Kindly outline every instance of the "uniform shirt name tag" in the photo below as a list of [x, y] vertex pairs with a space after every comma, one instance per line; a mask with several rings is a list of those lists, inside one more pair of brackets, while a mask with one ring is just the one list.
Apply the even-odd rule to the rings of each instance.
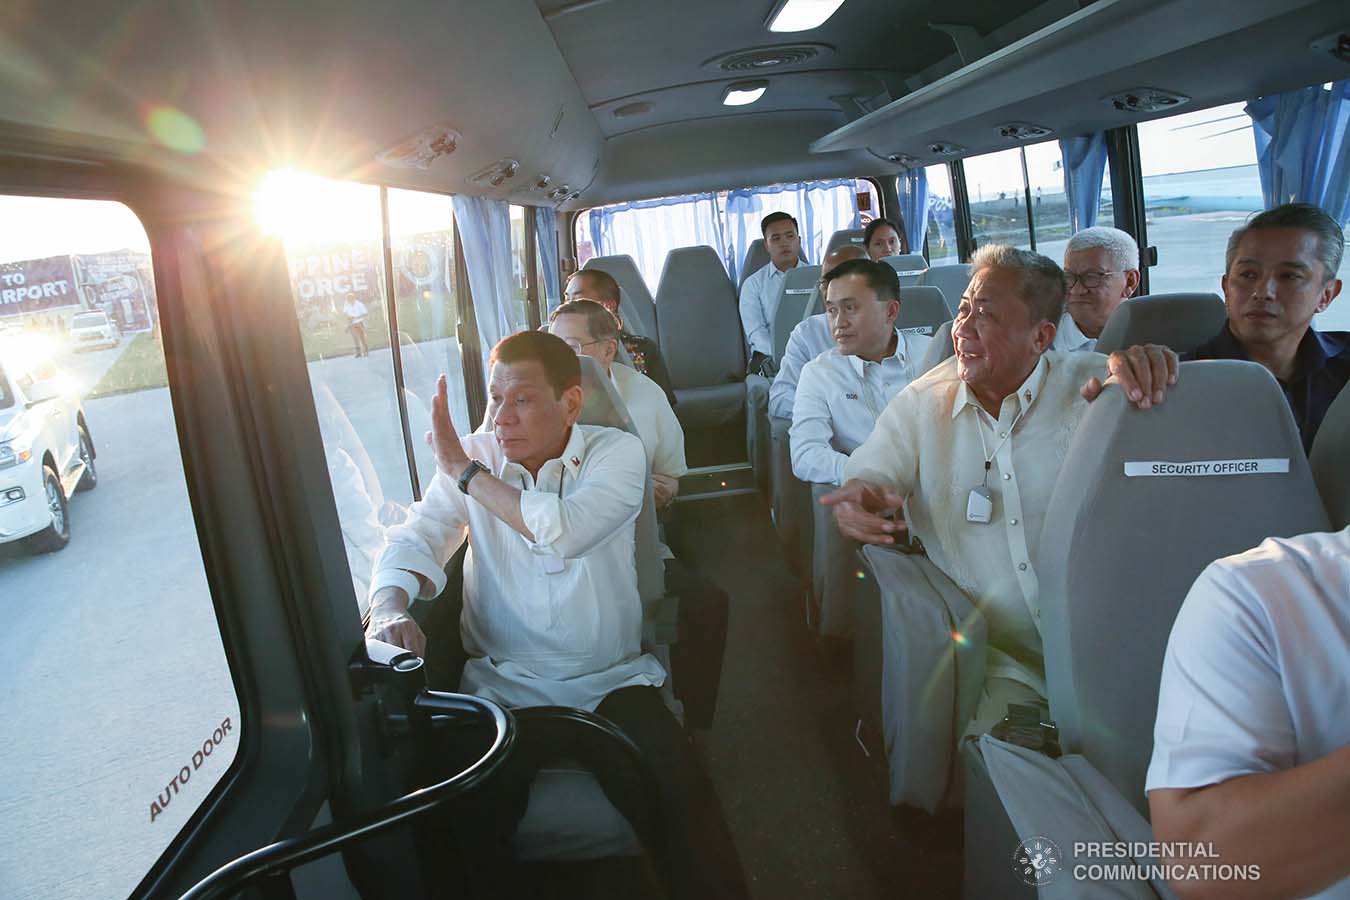
[[1201, 477], [1231, 475], [1271, 474], [1287, 474], [1290, 470], [1289, 458], [1249, 458], [1241, 459], [1199, 461], [1124, 461], [1124, 476], [1129, 477]]

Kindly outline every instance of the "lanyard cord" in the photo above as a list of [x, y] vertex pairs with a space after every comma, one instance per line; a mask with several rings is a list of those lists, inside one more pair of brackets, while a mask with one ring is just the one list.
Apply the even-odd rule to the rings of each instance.
[[988, 476], [994, 458], [1011, 437], [1014, 429], [1025, 411], [1025, 408], [1021, 408], [1010, 425], [1005, 435], [995, 447], [993, 453], [989, 453], [983, 434], [983, 410], [978, 408], [976, 413], [977, 423], [977, 431], [981, 442], [982, 452], [984, 456], [984, 470], [982, 483], [987, 489], [988, 483]]

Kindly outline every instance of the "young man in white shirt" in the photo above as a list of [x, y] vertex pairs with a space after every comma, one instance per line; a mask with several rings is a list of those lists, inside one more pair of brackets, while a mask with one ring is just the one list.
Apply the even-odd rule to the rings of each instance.
[[[660, 388], [647, 377], [615, 361], [620, 335], [616, 319], [601, 305], [586, 299], [562, 303], [551, 316], [550, 332], [564, 340], [577, 354], [595, 358], [609, 375], [642, 440], [653, 479], [656, 504], [660, 511], [669, 508], [678, 492], [680, 477], [687, 473], [682, 427]], [[729, 611], [729, 597], [719, 588], [680, 561], [662, 545], [667, 590], [679, 598], [678, 639], [670, 651], [675, 694], [684, 705], [685, 720], [694, 727], [711, 728], [724, 655]]]
[[1127, 232], [1108, 226], [1096, 226], [1078, 232], [1071, 237], [1065, 249], [1064, 268], [1066, 287], [1066, 308], [1060, 319], [1052, 349], [1067, 351], [1095, 350], [1096, 342], [1112, 312], [1125, 300], [1134, 295], [1140, 283], [1139, 252], [1136, 242]]
[[355, 357], [361, 357], [368, 356], [368, 347], [365, 329], [365, 320], [368, 314], [368, 308], [360, 299], [353, 296], [346, 301], [343, 311], [348, 321], [348, 329], [352, 336], [355, 347]]
[[746, 339], [751, 353], [749, 372], [772, 376], [772, 326], [785, 273], [800, 264], [801, 242], [795, 218], [784, 212], [774, 212], [764, 217], [761, 222], [761, 231], [771, 261], [748, 277], [741, 288], [739, 310]]
[[1008, 703], [1043, 702], [1046, 695], [1039, 625], [1039, 587], [1034, 566], [1040, 531], [1060, 466], [1088, 399], [1098, 395], [1108, 371], [1140, 409], [1162, 402], [1166, 386], [1176, 381], [1177, 356], [1165, 347], [1134, 347], [1111, 356], [1050, 351], [1065, 296], [1062, 270], [1042, 255], [992, 244], [976, 252], [969, 286], [962, 299], [952, 331], [956, 354], [915, 381], [890, 401], [872, 433], [844, 465], [844, 486], [821, 501], [833, 507], [842, 534], [864, 543], [895, 544], [897, 534], [910, 529], [920, 538], [931, 560], [981, 607], [989, 624], [989, 654], [985, 690], [967, 734], [982, 733], [1004, 716]]
[[1269, 539], [1253, 550], [1213, 562], [1194, 583], [1174, 623], [1163, 664], [1153, 755], [1146, 782], [1155, 839], [1211, 847], [1218, 858], [1196, 861], [1261, 867], [1259, 881], [1173, 881], [1179, 898], [1313, 897], [1317, 900], [1350, 899], [1350, 659], [1350, 528], [1338, 532]]
[[889, 265], [859, 258], [838, 265], [822, 278], [826, 316], [835, 346], [804, 365], [797, 388], [790, 432], [791, 457], [794, 475], [806, 482], [840, 485], [849, 454], [869, 436], [882, 410], [895, 395], [918, 376], [918, 361], [932, 340], [931, 336], [903, 333], [894, 327], [902, 304], [898, 275]]
[[[432, 600], [445, 588], [445, 565], [465, 539], [470, 544], [464, 568], [461, 636], [468, 656], [459, 688], [513, 707], [560, 705], [595, 711], [627, 732], [651, 764], [659, 788], [666, 847], [677, 897], [747, 896], [740, 867], [714, 792], [684, 734], [657, 692], [667, 676], [659, 662], [640, 648], [642, 611], [634, 560], [634, 524], [644, 498], [648, 464], [641, 440], [616, 429], [576, 424], [582, 408], [579, 365], [574, 351], [559, 338], [536, 331], [506, 337], [492, 350], [488, 432], [457, 436], [451, 423], [444, 375], [432, 404], [432, 440], [438, 467], [424, 498], [413, 504], [403, 524], [390, 528], [371, 578], [372, 599], [367, 634], [422, 655], [426, 639], [407, 611], [413, 599]], [[496, 787], [510, 811], [499, 846], [524, 812], [531, 770], [498, 779]], [[631, 798], [599, 772], [605, 791], [620, 810], [635, 808]]]
[[[770, 416], [791, 419], [800, 373], [805, 364], [834, 346], [825, 313], [807, 316], [793, 328], [770, 389], [768, 407]], [[848, 260], [862, 258], [866, 255], [860, 245], [846, 244], [826, 255], [822, 263], [822, 278], [836, 266]]]

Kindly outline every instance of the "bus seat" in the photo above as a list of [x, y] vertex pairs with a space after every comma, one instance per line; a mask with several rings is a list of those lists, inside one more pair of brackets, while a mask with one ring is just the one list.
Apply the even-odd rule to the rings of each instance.
[[793, 573], [805, 577], [809, 569], [809, 560], [802, 560], [801, 546], [810, 546], [810, 541], [802, 537], [803, 529], [809, 530], [809, 489], [793, 475], [791, 466], [789, 433], [791, 419], [771, 416], [769, 420], [771, 433], [770, 476], [771, 502], [774, 525], [786, 564]]
[[951, 318], [940, 290], [932, 286], [904, 286], [901, 290], [901, 307], [896, 323], [896, 328], [926, 335], [933, 335]]
[[[1119, 390], [1109, 390], [1089, 407], [1072, 440], [1048, 508], [1039, 549], [1040, 618], [1050, 710], [1063, 752], [1079, 756], [1143, 817], [1149, 815], [1143, 783], [1149, 762], [1163, 656], [1175, 616], [1196, 577], [1213, 560], [1253, 548], [1266, 538], [1326, 530], [1328, 523], [1286, 401], [1274, 378], [1261, 365], [1243, 361], [1186, 362], [1164, 405], [1145, 412], [1133, 409]], [[1288, 471], [1204, 476], [1151, 476], [1158, 462], [1175, 463], [1275, 460]], [[1033, 821], [1053, 829], [1062, 813], [1038, 800], [1035, 811], [1020, 805], [1009, 813], [1015, 821]], [[1022, 805], [1025, 792], [1000, 787], [995, 769], [993, 781], [1005, 803]], [[1006, 855], [1006, 847], [967, 848], [987, 863]], [[971, 746], [964, 755], [968, 769], [984, 765], [979, 752]]]
[[630, 368], [636, 368], [631, 356], [622, 341], [616, 341], [617, 348], [614, 361]]
[[883, 257], [880, 261], [885, 263], [895, 270], [900, 277], [917, 276], [921, 276], [928, 270], [928, 262], [922, 254], [915, 253]]
[[[621, 291], [621, 312], [624, 318], [626, 327], [659, 342], [658, 333], [658, 318], [652, 294], [631, 256], [625, 254], [620, 255], [592, 257], [582, 268], [589, 269], [598, 269], [611, 275], [619, 284]], [[628, 296], [632, 310], [637, 316], [637, 321], [630, 321], [630, 311], [623, 307], [623, 293]]]
[[929, 345], [920, 362], [920, 371], [927, 372], [954, 355], [954, 347], [952, 337], [953, 321], [947, 321], [938, 327], [933, 340]]
[[[511, 841], [517, 857], [526, 861], [579, 861], [642, 853], [632, 826], [609, 801], [590, 772], [567, 760], [562, 760], [540, 770], [531, 786], [526, 811]], [[642, 509], [635, 524], [635, 554], [639, 592], [643, 605], [643, 649], [656, 655], [670, 673], [668, 645], [674, 641], [674, 625], [677, 615], [676, 598], [667, 597], [652, 484], [649, 477]], [[579, 423], [612, 427], [638, 434], [613, 384], [595, 360], [584, 356], [580, 358], [584, 401]], [[674, 704], [670, 677], [661, 691], [668, 704]]]
[[[619, 313], [626, 331], [639, 334], [656, 342], [654, 305], [648, 317], [644, 317], [639, 307], [625, 288], [620, 287], [620, 296]], [[651, 334], [646, 330], [651, 327]]]
[[756, 373], [746, 375], [745, 383], [746, 446], [755, 484], [761, 495], [767, 498], [770, 493], [771, 464], [770, 460], [772, 439], [768, 413], [768, 400], [771, 383], [769, 378]]
[[833, 233], [826, 246], [825, 255], [847, 244], [851, 244], [862, 247], [865, 228], [839, 230]]
[[1311, 469], [1333, 529], [1340, 529], [1350, 525], [1350, 474], [1345, 463], [1350, 447], [1350, 390], [1343, 389], [1328, 410], [1314, 440], [1310, 458]]
[[738, 292], [749, 276], [771, 262], [763, 238], [753, 240], [749, 247], [742, 262], [737, 288]]
[[775, 360], [781, 360], [793, 328], [805, 318], [808, 306], [817, 288], [821, 266], [799, 266], [785, 273], [782, 291], [779, 298], [772, 327], [773, 355]]
[[822, 637], [854, 638], [854, 589], [859, 571], [857, 557], [858, 543], [844, 536], [837, 527], [832, 510], [820, 504], [820, 497], [837, 489], [836, 485], [812, 483], [810, 489], [812, 528], [811, 555], [812, 562], [811, 579], [814, 618], [809, 622]]
[[969, 597], [924, 555], [868, 544], [860, 550], [863, 577], [868, 583], [867, 589], [854, 591], [860, 607], [854, 614], [858, 627], [855, 643], [855, 700], [860, 720], [880, 728], [884, 738], [890, 803], [936, 812], [949, 795], [949, 782], [955, 770], [955, 738], [975, 711], [984, 681], [987, 623]]
[[947, 303], [951, 315], [954, 316], [957, 308], [970, 280], [970, 273], [968, 264], [957, 264], [953, 265], [931, 265], [924, 274], [922, 284], [940, 288]]
[[732, 422], [744, 412], [746, 356], [734, 288], [717, 253], [708, 246], [673, 249], [666, 258], [657, 292], [658, 304], [662, 311], [657, 323], [661, 336], [660, 342], [677, 396], [676, 414], [685, 428], [718, 425]]
[[1139, 344], [1151, 343], [1164, 345], [1179, 353], [1188, 352], [1213, 337], [1222, 329], [1227, 317], [1224, 301], [1216, 294], [1200, 292], [1153, 294], [1129, 299], [1120, 304], [1110, 316], [1097, 342], [1096, 351], [1108, 353]]

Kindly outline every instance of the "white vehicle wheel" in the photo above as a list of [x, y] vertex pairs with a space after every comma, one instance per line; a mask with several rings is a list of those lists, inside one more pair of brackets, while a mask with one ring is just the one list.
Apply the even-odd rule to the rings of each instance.
[[45, 498], [52, 515], [52, 523], [45, 529], [27, 538], [27, 547], [37, 553], [50, 553], [60, 550], [68, 544], [70, 537], [68, 510], [68, 504], [57, 473], [51, 466], [44, 466], [43, 474]]

